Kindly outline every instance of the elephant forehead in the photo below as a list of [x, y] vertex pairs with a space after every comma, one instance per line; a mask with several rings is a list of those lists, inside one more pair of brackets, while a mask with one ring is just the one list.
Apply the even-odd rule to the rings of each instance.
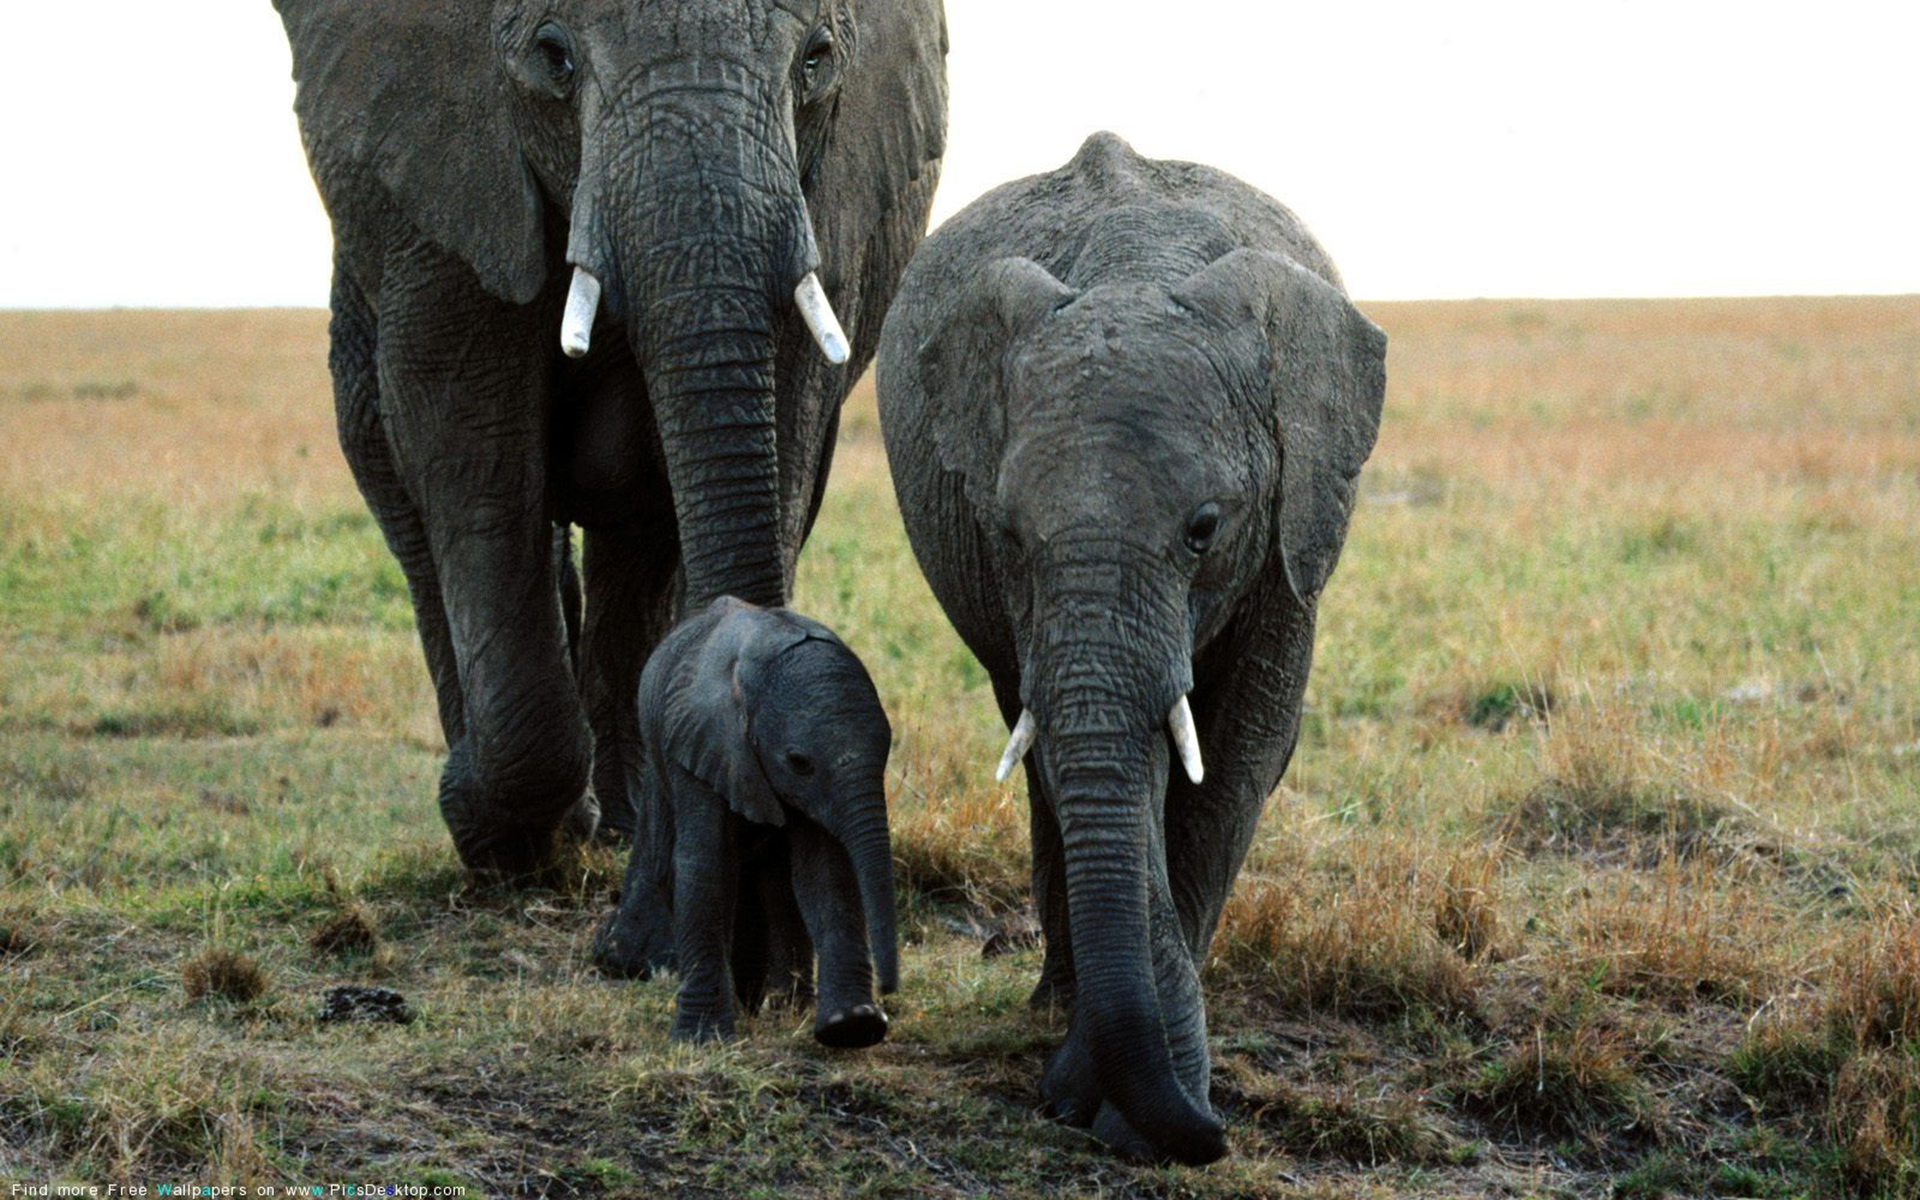
[[791, 41], [818, 21], [825, 8], [824, 0], [642, 0], [638, 3], [608, 3], [604, 0], [582, 3], [580, 21], [587, 31], [610, 42], [623, 43], [650, 57], [683, 58], [691, 52], [714, 51], [745, 56]]
[[1221, 407], [1229, 395], [1232, 372], [1226, 369], [1221, 348], [1200, 323], [1161, 293], [1107, 297], [1095, 293], [1069, 306], [1044, 325], [1014, 359], [1012, 371], [1014, 417], [1029, 420], [1055, 415], [1083, 420], [1138, 410], [1148, 412], [1184, 407], [1197, 416]]

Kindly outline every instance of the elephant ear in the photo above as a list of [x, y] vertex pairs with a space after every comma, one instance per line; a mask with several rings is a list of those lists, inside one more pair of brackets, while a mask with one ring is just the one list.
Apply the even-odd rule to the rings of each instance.
[[715, 604], [723, 609], [711, 631], [682, 666], [667, 695], [662, 716], [662, 751], [718, 795], [742, 818], [763, 825], [785, 825], [785, 811], [756, 755], [751, 726], [751, 710], [767, 663], [809, 636], [807, 630], [771, 612], [725, 597]]
[[1384, 399], [1387, 335], [1353, 307], [1339, 288], [1282, 253], [1244, 249], [1226, 255], [1188, 280], [1175, 294], [1176, 302], [1231, 323], [1252, 322], [1265, 340], [1269, 391], [1281, 443], [1280, 539], [1288, 585], [1303, 604], [1318, 595], [1333, 570], [1343, 546], [1361, 468], [1375, 444]]
[[935, 333], [920, 349], [917, 367], [920, 386], [930, 401], [934, 443], [943, 467], [962, 476], [968, 499], [980, 511], [998, 512], [997, 485], [1000, 462], [1005, 452], [1009, 401], [1005, 368], [1010, 344], [1074, 299], [1077, 293], [1031, 258], [1011, 257], [992, 261], [944, 308]]
[[947, 31], [942, 0], [848, 0], [855, 56], [835, 102], [833, 125], [819, 164], [807, 182], [809, 203], [822, 255], [822, 272], [839, 314], [852, 337], [856, 367], [870, 361], [898, 280], [923, 237], [946, 141], [948, 93], [946, 77]]
[[310, 163], [330, 206], [364, 173], [370, 173], [421, 233], [467, 262], [488, 291], [513, 303], [531, 302], [545, 281], [544, 228], [537, 185], [518, 150], [507, 105], [490, 0], [276, 0], [292, 49], [298, 115]]

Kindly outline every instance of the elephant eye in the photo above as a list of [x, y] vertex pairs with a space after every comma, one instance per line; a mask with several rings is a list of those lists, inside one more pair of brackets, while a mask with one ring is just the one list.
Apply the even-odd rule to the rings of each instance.
[[831, 65], [835, 48], [832, 32], [824, 28], [815, 33], [805, 53], [802, 63], [803, 80], [809, 88], [816, 87]]
[[1217, 535], [1221, 521], [1221, 510], [1217, 504], [1209, 502], [1200, 506], [1189, 518], [1185, 535], [1186, 546], [1196, 555], [1205, 553], [1212, 545]]
[[814, 774], [815, 766], [812, 760], [804, 755], [794, 752], [788, 752], [785, 757], [788, 766], [796, 775], [807, 776]]
[[534, 48], [549, 82], [558, 90], [571, 86], [576, 70], [572, 43], [565, 30], [552, 23], [546, 23], [536, 30]]

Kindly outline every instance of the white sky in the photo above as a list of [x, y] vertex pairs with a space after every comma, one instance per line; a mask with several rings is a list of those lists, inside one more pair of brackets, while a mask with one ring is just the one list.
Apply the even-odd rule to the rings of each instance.
[[[1278, 196], [1310, 222], [1360, 298], [1920, 292], [1920, 5], [1907, 0], [1782, 3], [1723, 0], [1379, 0], [946, 0], [953, 40], [949, 155], [936, 220], [1001, 181], [1062, 164], [1092, 130], [1112, 127], [1146, 153], [1219, 164]], [[330, 236], [298, 146], [283, 33], [268, 0], [87, 0], [61, 7], [58, 37], [44, 29], [15, 48], [0, 79], [0, 306], [325, 304]]]

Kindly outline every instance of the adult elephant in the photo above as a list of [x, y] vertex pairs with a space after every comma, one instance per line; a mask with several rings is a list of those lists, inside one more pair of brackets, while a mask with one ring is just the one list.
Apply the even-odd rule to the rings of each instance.
[[[940, 0], [552, 0], [276, 0], [293, 50], [297, 115], [336, 239], [331, 359], [341, 442], [360, 488], [406, 574], [449, 748], [439, 804], [461, 858], [473, 868], [519, 872], [541, 864], [560, 825], [633, 827], [626, 780], [638, 747], [633, 704], [641, 665], [675, 615], [725, 593], [770, 606], [786, 600], [795, 557], [817, 511], [844, 396], [871, 356], [898, 278], [925, 225], [943, 148], [945, 30]], [[567, 543], [570, 525], [585, 529], [583, 599]]]
[[1224, 1133], [1209, 1108], [1206, 1030], [1198, 972], [1263, 808], [1295, 748], [1319, 596], [1343, 545], [1357, 475], [1374, 443], [1384, 392], [1385, 336], [1347, 302], [1332, 263], [1292, 212], [1226, 174], [1190, 164], [1150, 161], [1103, 133], [1059, 171], [1001, 187], [944, 225], [916, 256], [888, 322], [879, 361], [881, 419], [900, 503], [915, 553], [934, 593], [988, 673], [1011, 733], [1001, 777], [1025, 756], [1032, 816], [1034, 886], [1047, 949], [1037, 1000], [1071, 1004], [1071, 1031], [1041, 1080], [1051, 1111], [1134, 1153], [1203, 1163], [1225, 1152]]

